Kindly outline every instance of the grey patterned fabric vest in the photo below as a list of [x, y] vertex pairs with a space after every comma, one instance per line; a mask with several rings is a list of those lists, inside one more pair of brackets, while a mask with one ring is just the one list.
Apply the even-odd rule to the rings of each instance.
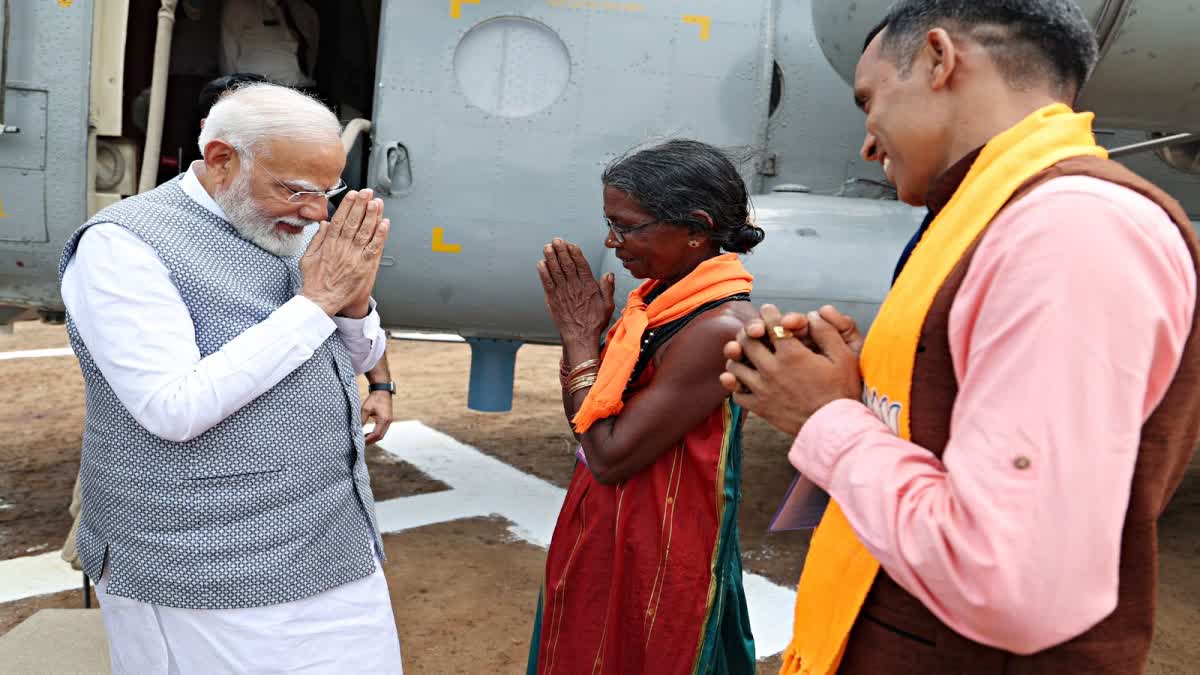
[[[335, 331], [304, 364], [267, 392], [197, 438], [180, 444], [151, 435], [133, 418], [111, 390], [68, 315], [68, 333], [85, 378], [87, 407], [81, 465], [82, 513], [77, 546], [87, 575], [99, 579], [107, 557], [110, 593], [160, 605], [211, 609], [262, 606], [300, 599], [373, 573], [372, 541], [382, 555], [365, 458], [359, 413], [359, 395], [348, 351]], [[292, 298], [301, 283], [296, 258], [282, 259], [241, 238], [230, 224], [195, 203], [174, 179], [154, 190], [106, 208], [81, 227], [67, 242], [60, 268], [60, 278], [86, 228], [105, 221], [126, 227], [148, 243], [164, 262], [191, 315], [201, 356], [208, 356]]]

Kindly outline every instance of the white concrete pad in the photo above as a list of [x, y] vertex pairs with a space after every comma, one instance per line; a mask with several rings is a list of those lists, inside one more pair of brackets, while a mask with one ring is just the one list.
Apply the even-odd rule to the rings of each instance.
[[0, 672], [27, 675], [106, 675], [110, 673], [108, 645], [100, 611], [96, 609], [43, 609], [0, 638]]

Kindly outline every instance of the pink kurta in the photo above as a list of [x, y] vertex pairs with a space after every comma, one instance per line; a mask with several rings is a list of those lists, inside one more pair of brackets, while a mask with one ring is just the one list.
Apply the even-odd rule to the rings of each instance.
[[1048, 181], [998, 215], [976, 253], [951, 309], [949, 339], [959, 389], [951, 420], [951, 435], [941, 462], [923, 448], [897, 437], [861, 403], [844, 399], [821, 408], [802, 429], [788, 455], [794, 466], [839, 502], [859, 538], [891, 577], [951, 628], [975, 641], [1021, 654], [1034, 653], [1081, 634], [1116, 608], [1120, 544], [1141, 430], [1174, 376], [1190, 329], [1197, 284], [1188, 250], [1171, 220], [1157, 205], [1128, 189], [1090, 177], [1070, 176]]

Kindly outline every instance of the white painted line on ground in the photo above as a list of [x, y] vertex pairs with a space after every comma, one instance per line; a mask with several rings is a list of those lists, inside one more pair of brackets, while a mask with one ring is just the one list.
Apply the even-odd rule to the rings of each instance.
[[444, 491], [388, 500], [376, 503], [377, 522], [382, 533], [392, 533], [449, 521], [476, 517], [489, 514], [486, 505], [464, 498], [457, 489]]
[[[519, 538], [543, 548], [548, 546], [565, 493], [563, 489], [517, 469], [416, 421], [393, 424], [379, 446], [393, 456], [414, 465], [425, 474], [452, 487], [452, 492], [437, 493], [448, 497], [439, 505], [444, 510], [440, 516], [450, 521], [454, 513], [470, 513], [473, 507], [480, 509], [478, 515], [498, 515], [511, 521], [510, 531]], [[765, 658], [783, 651], [790, 641], [795, 591], [778, 585], [759, 575], [745, 572], [743, 579], [758, 658]], [[439, 515], [424, 514], [431, 523]]]
[[518, 538], [544, 548], [548, 546], [565, 490], [517, 469], [416, 421], [394, 423], [386, 436], [377, 444], [395, 457], [413, 465], [429, 476], [451, 486], [460, 499], [480, 504], [480, 515], [499, 515], [513, 523], [509, 529]]
[[782, 652], [791, 643], [796, 594], [795, 589], [782, 587], [760, 575], [748, 573], [743, 573], [743, 582], [757, 658], [762, 659]]
[[442, 334], [411, 332], [390, 332], [389, 335], [392, 339], [418, 341], [443, 342], [455, 342], [459, 343], [466, 342], [464, 338], [458, 335], [450, 334]]
[[59, 348], [5, 352], [0, 352], [0, 360], [6, 360], [30, 358], [60, 357], [65, 356], [73, 356], [75, 352], [69, 347]]
[[[376, 502], [379, 528], [387, 534], [448, 521], [490, 515], [491, 511], [477, 500], [464, 500], [452, 490]], [[0, 603], [81, 588], [83, 575], [61, 559], [59, 550], [51, 553], [0, 560]], [[11, 508], [10, 504], [1, 504], [0, 508]]]
[[74, 569], [62, 559], [58, 550], [45, 554], [21, 557], [0, 561], [0, 603], [18, 600], [29, 597], [54, 593], [82, 587], [82, 574]]

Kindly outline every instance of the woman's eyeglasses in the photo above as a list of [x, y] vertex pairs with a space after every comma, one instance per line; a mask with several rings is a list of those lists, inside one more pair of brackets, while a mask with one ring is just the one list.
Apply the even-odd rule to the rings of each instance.
[[629, 226], [616, 224], [610, 219], [605, 216], [604, 221], [606, 226], [612, 234], [615, 241], [619, 244], [624, 243], [625, 235], [657, 223], [662, 221], [658, 219], [635, 225]]

